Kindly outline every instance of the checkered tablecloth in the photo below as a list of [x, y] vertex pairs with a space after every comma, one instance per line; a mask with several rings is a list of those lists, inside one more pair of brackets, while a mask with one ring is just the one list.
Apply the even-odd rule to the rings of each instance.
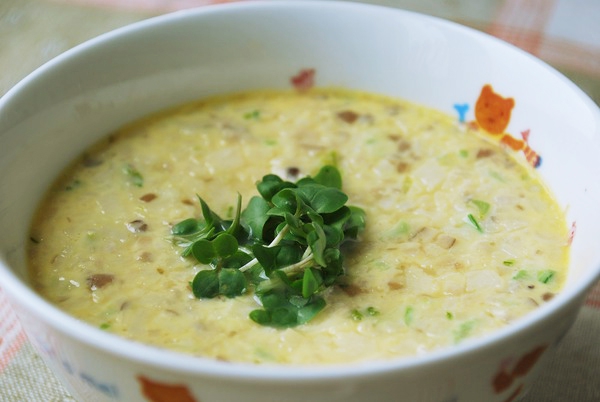
[[[600, 0], [363, 0], [363, 2], [399, 7], [448, 19], [482, 30], [514, 44], [550, 63], [564, 73], [600, 104]], [[101, 33], [123, 25], [174, 10], [236, 0], [0, 0], [0, 95], [42, 63], [73, 46]], [[523, 402], [600, 402], [600, 283], [593, 288], [573, 327], [556, 351], [547, 368], [537, 380]], [[0, 286], [0, 402], [54, 402], [74, 400], [61, 385], [30, 345], [3, 293]]]

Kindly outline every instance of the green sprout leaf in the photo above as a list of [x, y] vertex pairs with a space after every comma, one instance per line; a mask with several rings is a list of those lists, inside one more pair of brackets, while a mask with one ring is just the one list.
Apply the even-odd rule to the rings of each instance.
[[366, 215], [364, 211], [360, 208], [352, 206], [348, 206], [351, 212], [350, 216], [344, 225], [344, 229], [345, 237], [351, 240], [358, 240], [359, 235], [364, 229], [366, 225]]
[[304, 324], [308, 322], [314, 318], [319, 312], [323, 310], [326, 305], [325, 299], [318, 297], [313, 299], [310, 303], [299, 309], [297, 315], [297, 320], [298, 324]]
[[330, 165], [322, 167], [318, 174], [314, 176], [314, 181], [319, 184], [341, 190], [342, 188], [342, 178], [340, 173], [336, 167]]
[[280, 191], [286, 188], [292, 188], [296, 186], [293, 183], [282, 180], [279, 176], [273, 174], [269, 174], [264, 176], [261, 182], [257, 183], [257, 189], [260, 194], [267, 202], [271, 201], [272, 197]]
[[198, 298], [212, 298], [216, 297], [219, 293], [219, 280], [217, 271], [213, 270], [205, 270], [197, 273], [194, 278], [192, 282], [192, 290], [194, 295]]
[[171, 231], [172, 235], [179, 236], [183, 236], [192, 234], [196, 233], [204, 228], [204, 226], [201, 222], [194, 218], [190, 218], [180, 222], [172, 227]]
[[222, 233], [217, 235], [212, 242], [215, 251], [218, 256], [224, 258], [230, 257], [236, 253], [238, 249], [238, 243], [235, 237], [228, 233]]
[[298, 188], [298, 192], [304, 202], [316, 212], [320, 214], [323, 213], [333, 213], [343, 206], [348, 201], [348, 196], [340, 190], [333, 188], [317, 184], [307, 184], [309, 185], [304, 185]]
[[238, 243], [236, 239], [233, 235], [223, 232], [216, 236], [213, 240], [201, 239], [195, 242], [192, 246], [192, 254], [198, 261], [204, 264], [210, 264], [214, 259], [221, 258], [221, 259], [230, 257], [238, 251]]
[[307, 299], [318, 291], [323, 282], [323, 280], [318, 270], [314, 268], [309, 268], [304, 271], [302, 283], [302, 294], [303, 298]]
[[245, 276], [239, 269], [229, 268], [224, 268], [219, 271], [218, 275], [219, 289], [219, 293], [229, 298], [232, 298], [240, 295], [244, 293], [247, 287], [248, 282]]
[[214, 258], [215, 259], [217, 255], [212, 244], [209, 240], [204, 239], [200, 239], [193, 244], [191, 248], [192, 255], [200, 262], [204, 264], [210, 264]]
[[251, 198], [247, 208], [241, 213], [241, 218], [250, 232], [249, 234], [253, 237], [262, 240], [264, 227], [269, 217], [267, 213], [270, 209], [268, 202], [263, 198], [255, 196]]
[[308, 244], [313, 254], [313, 257], [317, 263], [321, 266], [325, 266], [327, 265], [324, 259], [324, 252], [327, 245], [327, 239], [325, 233], [323, 229], [320, 225], [313, 223], [313, 230], [308, 234], [307, 239]]

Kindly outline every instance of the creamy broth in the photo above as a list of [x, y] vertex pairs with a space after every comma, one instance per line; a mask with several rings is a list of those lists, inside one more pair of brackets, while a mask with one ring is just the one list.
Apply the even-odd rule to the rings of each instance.
[[[261, 91], [213, 98], [177, 108], [125, 127], [88, 151], [63, 174], [43, 200], [32, 225], [29, 255], [32, 280], [38, 292], [63, 310], [107, 332], [177, 351], [229, 361], [296, 364], [355, 362], [421, 354], [477, 337], [509, 324], [549, 300], [563, 285], [568, 262], [568, 234], [564, 215], [533, 169], [514, 158], [514, 154], [442, 113], [400, 100], [339, 89], [314, 89], [307, 92]], [[201, 213], [195, 194], [201, 195], [218, 214], [230, 216], [238, 191], [246, 202], [256, 193], [255, 183], [268, 173], [314, 175], [323, 164], [337, 164], [350, 203], [366, 210], [367, 224], [361, 240], [345, 258], [344, 286], [335, 286], [326, 292], [327, 307], [311, 322], [294, 328], [276, 329], [257, 325], [247, 315], [258, 306], [251, 293], [235, 298], [196, 299], [188, 284], [203, 266], [180, 256], [181, 249], [170, 240], [171, 225]]]

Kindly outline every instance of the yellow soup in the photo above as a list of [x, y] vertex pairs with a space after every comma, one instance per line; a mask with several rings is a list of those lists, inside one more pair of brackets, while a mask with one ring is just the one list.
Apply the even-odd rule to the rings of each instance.
[[[29, 257], [33, 283], [42, 295], [65, 311], [103, 330], [138, 341], [194, 355], [254, 363], [321, 364], [376, 360], [427, 353], [503, 327], [549, 300], [563, 285], [568, 262], [568, 234], [564, 215], [534, 171], [515, 159], [513, 154], [442, 113], [409, 103], [381, 96], [338, 89], [315, 89], [302, 93], [290, 91], [261, 91], [212, 98], [162, 113], [123, 128], [89, 150], [64, 173], [45, 197], [32, 224]], [[239, 192], [244, 204], [256, 193], [256, 183], [269, 172], [285, 178], [313, 175], [325, 164], [338, 167], [349, 202], [366, 212], [366, 228], [345, 259], [343, 282], [323, 292], [327, 305], [311, 322], [290, 328], [262, 327], [247, 317], [259, 305], [251, 290], [238, 297], [195, 298], [189, 285], [196, 273], [208, 267], [180, 254], [182, 249], [171, 240], [171, 226], [189, 217], [202, 217], [197, 194], [219, 215], [231, 218]]]

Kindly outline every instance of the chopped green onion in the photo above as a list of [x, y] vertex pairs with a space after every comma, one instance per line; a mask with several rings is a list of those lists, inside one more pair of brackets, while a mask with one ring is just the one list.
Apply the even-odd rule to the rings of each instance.
[[538, 272], [538, 274], [537, 279], [538, 277], [539, 282], [546, 284], [553, 280], [555, 278], [556, 272], [557, 271], [551, 270], [545, 270]]
[[351, 316], [354, 321], [360, 321], [363, 319], [363, 315], [359, 310], [355, 309], [354, 308], [351, 312]]
[[244, 114], [244, 118], [247, 119], [255, 119], [255, 120], [260, 118], [260, 111], [258, 110], [254, 110]]
[[480, 225], [477, 220], [473, 215], [474, 214], [468, 214], [467, 216], [468, 220], [475, 228], [478, 232], [483, 233], [483, 231]]
[[367, 314], [371, 316], [376, 316], [380, 314], [380, 313], [376, 308], [372, 307], [368, 307], [367, 310]]
[[490, 208], [490, 204], [488, 202], [480, 200], [475, 199], [471, 199], [470, 202], [478, 208], [479, 212], [479, 217], [482, 218], [488, 213]]
[[129, 165], [124, 166], [123, 171], [128, 177], [130, 181], [134, 186], [138, 187], [142, 187], [144, 182], [143, 177], [139, 171], [132, 166], [133, 165], [127, 164]]
[[404, 315], [404, 321], [407, 326], [408, 326], [413, 322], [414, 318], [414, 309], [412, 306], [408, 306], [405, 310]]
[[76, 179], [73, 181], [65, 187], [66, 192], [67, 191], [71, 191], [81, 186], [82, 182], [80, 180]]
[[513, 279], [518, 280], [528, 279], [531, 277], [529, 272], [525, 270], [519, 270], [513, 277]]
[[468, 321], [461, 323], [458, 329], [454, 331], [454, 338], [455, 342], [458, 342], [463, 339], [469, 336], [475, 326], [476, 322], [473, 320], [469, 321]]

